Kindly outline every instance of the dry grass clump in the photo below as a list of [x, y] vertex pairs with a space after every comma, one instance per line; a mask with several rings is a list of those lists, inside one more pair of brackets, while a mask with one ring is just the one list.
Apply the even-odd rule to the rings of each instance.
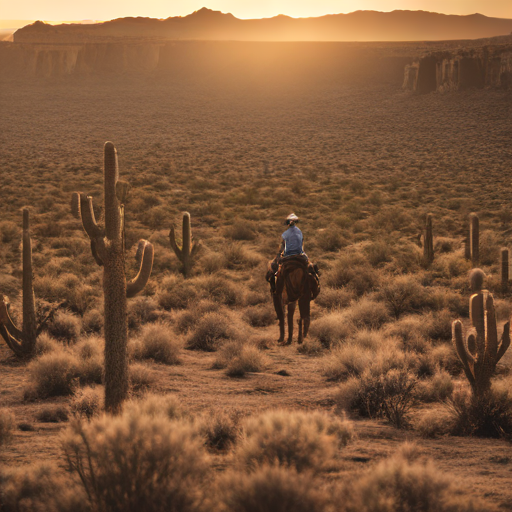
[[65, 422], [68, 420], [69, 412], [66, 406], [58, 404], [51, 404], [45, 406], [37, 413], [36, 418], [39, 422], [44, 423], [56, 423]]
[[202, 276], [195, 279], [194, 281], [200, 290], [203, 297], [212, 301], [229, 306], [240, 305], [244, 299], [239, 285], [237, 286], [224, 276], [220, 275], [212, 275], [210, 276]]
[[344, 247], [348, 244], [347, 240], [343, 235], [341, 230], [337, 230], [332, 228], [321, 231], [316, 238], [316, 243], [320, 249], [324, 252], [335, 252]]
[[237, 449], [236, 456], [240, 463], [253, 469], [263, 465], [273, 465], [277, 464], [295, 468], [299, 471], [310, 470], [318, 471], [332, 464], [340, 446], [346, 445], [353, 436], [353, 428], [350, 422], [321, 412], [310, 412], [277, 410], [264, 413], [259, 416], [250, 418], [245, 423], [245, 438]]
[[94, 308], [86, 311], [82, 319], [82, 328], [84, 332], [89, 333], [98, 333], [102, 332], [104, 325], [104, 314], [98, 308]]
[[125, 412], [137, 415], [144, 415], [153, 417], [161, 415], [169, 420], [177, 420], [189, 418], [190, 415], [188, 411], [176, 396], [171, 394], [155, 394], [149, 393], [139, 400], [133, 400], [126, 403], [124, 407]]
[[0, 447], [8, 442], [9, 442], [12, 437], [15, 425], [15, 417], [13, 412], [6, 408], [0, 408]]
[[218, 303], [205, 299], [203, 299], [197, 303], [194, 307], [180, 312], [175, 315], [175, 321], [178, 332], [185, 333], [195, 326], [204, 315], [211, 312], [215, 312], [219, 311], [221, 307]]
[[434, 409], [430, 409], [424, 412], [413, 423], [414, 428], [422, 437], [431, 439], [446, 435], [447, 435], [453, 430], [454, 422], [453, 415], [444, 407], [439, 407]]
[[489, 509], [467, 496], [467, 492], [456, 487], [453, 479], [449, 476], [440, 472], [431, 461], [420, 461], [410, 448], [406, 447], [390, 458], [383, 461], [369, 471], [354, 483], [347, 496], [347, 500], [342, 509], [347, 512], [395, 512], [399, 511], [450, 512], [484, 511]]
[[82, 326], [81, 318], [69, 312], [62, 311], [58, 311], [50, 322], [48, 323], [47, 328], [50, 335], [57, 339], [69, 344], [74, 342], [79, 338]]
[[351, 377], [360, 376], [370, 364], [374, 357], [374, 353], [371, 350], [361, 347], [354, 343], [347, 343], [339, 346], [332, 351], [325, 359], [323, 366], [322, 372], [328, 381], [342, 381]]
[[309, 338], [305, 338], [302, 344], [297, 345], [297, 352], [304, 355], [311, 356], [317, 356], [321, 355], [324, 351], [324, 347], [321, 343], [317, 338], [307, 337]]
[[166, 276], [160, 284], [159, 290], [156, 297], [158, 303], [164, 310], [183, 309], [187, 308], [192, 302], [196, 300], [197, 294], [196, 289], [192, 283], [181, 276], [171, 275], [173, 276]]
[[426, 292], [423, 287], [413, 275], [404, 275], [387, 279], [382, 285], [379, 291], [380, 298], [387, 306], [391, 314], [397, 319], [405, 313], [410, 313], [421, 310], [424, 305]]
[[454, 388], [454, 384], [450, 375], [445, 370], [438, 370], [431, 378], [418, 381], [415, 392], [417, 398], [423, 402], [434, 402], [445, 401], [452, 395]]
[[40, 355], [60, 350], [62, 346], [61, 344], [46, 332], [43, 332], [38, 336], [35, 351], [36, 355]]
[[448, 406], [453, 419], [452, 435], [498, 438], [503, 437], [512, 439], [512, 398], [506, 389], [493, 388], [479, 398], [475, 396], [466, 388], [456, 390], [448, 402]]
[[131, 341], [129, 348], [131, 355], [136, 359], [151, 359], [155, 361], [170, 365], [176, 365], [181, 363], [180, 354], [183, 347], [183, 342], [181, 338], [174, 333], [170, 325], [161, 322], [151, 324], [147, 324], [142, 327], [137, 337]]
[[16, 468], [0, 468], [0, 494], [2, 498], [2, 510], [8, 512], [67, 512], [71, 511], [78, 512], [90, 512], [90, 507], [85, 494], [81, 488], [55, 465], [47, 463], [40, 463]]
[[204, 315], [199, 321], [195, 327], [194, 331], [187, 340], [187, 348], [195, 350], [213, 351], [217, 350], [224, 341], [235, 337], [235, 333], [230, 321], [225, 315], [217, 312], [212, 312]]
[[268, 304], [257, 306], [247, 308], [243, 316], [244, 320], [246, 320], [251, 326], [256, 327], [265, 327], [274, 324], [276, 321], [276, 314], [272, 306]]
[[253, 512], [262, 512], [266, 511], [279, 512], [323, 512], [328, 510], [326, 493], [319, 489], [314, 479], [310, 474], [299, 473], [293, 468], [288, 468], [264, 466], [246, 474], [233, 471], [228, 472], [222, 479], [220, 484], [219, 503], [222, 511]]
[[339, 407], [344, 410], [357, 412], [361, 416], [372, 418], [384, 417], [396, 428], [406, 427], [409, 423], [408, 414], [415, 401], [414, 390], [417, 384], [417, 380], [415, 376], [404, 368], [398, 369], [393, 368], [384, 373], [374, 373], [370, 370], [366, 370], [361, 376], [352, 378], [341, 385], [336, 396], [336, 400]]
[[372, 300], [367, 297], [363, 297], [359, 301], [351, 303], [350, 308], [346, 309], [343, 314], [345, 322], [351, 324], [358, 329], [366, 328], [373, 329], [378, 329], [391, 319], [386, 307], [382, 302], [377, 302]]
[[141, 392], [145, 391], [151, 387], [156, 381], [157, 377], [154, 371], [148, 365], [139, 363], [134, 363], [129, 366], [129, 378], [130, 384], [132, 391], [136, 392]]
[[236, 340], [237, 341], [226, 341], [220, 348], [213, 366], [218, 369], [226, 368], [226, 375], [233, 377], [242, 377], [248, 372], [258, 372], [263, 370], [267, 363], [264, 355], [257, 346]]
[[330, 309], [337, 309], [347, 307], [351, 302], [354, 299], [355, 295], [352, 291], [345, 288], [335, 289], [325, 286], [321, 282], [322, 286], [321, 292], [315, 300], [316, 304], [323, 308]]
[[325, 274], [325, 283], [332, 288], [338, 288], [347, 287], [353, 291], [358, 297], [376, 289], [378, 285], [380, 276], [377, 271], [368, 264], [364, 256], [360, 253], [351, 253], [343, 255], [335, 261], [334, 266]]
[[350, 335], [352, 328], [346, 321], [344, 314], [339, 311], [334, 311], [327, 314], [311, 323], [310, 332], [311, 337], [316, 337], [324, 347], [329, 348], [339, 343], [344, 340]]
[[234, 242], [226, 245], [223, 249], [223, 254], [225, 261], [225, 265], [227, 269], [235, 270], [240, 269], [249, 269], [258, 266], [263, 260], [259, 254], [249, 249], [240, 242]]
[[198, 510], [202, 488], [208, 475], [208, 460], [200, 438], [192, 432], [188, 424], [170, 420], [161, 414], [149, 415], [129, 408], [121, 416], [113, 417], [104, 415], [90, 422], [74, 421], [61, 437], [62, 445], [70, 470], [78, 475], [93, 509], [112, 511], [130, 511], [143, 510], [149, 512], [185, 512]]
[[250, 221], [245, 221], [238, 219], [231, 225], [226, 227], [224, 231], [225, 236], [234, 240], [241, 241], [250, 241], [256, 238], [254, 223]]
[[159, 317], [160, 313], [157, 302], [153, 297], [141, 296], [136, 296], [128, 301], [127, 306], [128, 325], [130, 329], [137, 329], [144, 324], [157, 321]]
[[104, 394], [101, 388], [88, 386], [86, 387], [77, 389], [71, 399], [69, 406], [71, 412], [75, 417], [90, 419], [98, 415], [102, 411], [103, 407]]
[[239, 420], [239, 414], [228, 414], [224, 411], [216, 411], [212, 414], [205, 414], [201, 419], [199, 430], [200, 433], [205, 439], [206, 446], [210, 449], [215, 450], [224, 451], [236, 444], [242, 433]]

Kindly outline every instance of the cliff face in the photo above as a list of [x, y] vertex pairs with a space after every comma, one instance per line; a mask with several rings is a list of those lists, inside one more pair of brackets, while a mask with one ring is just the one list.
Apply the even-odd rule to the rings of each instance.
[[463, 50], [456, 52], [435, 52], [416, 60], [411, 64], [405, 66], [403, 88], [422, 94], [436, 91], [441, 92], [461, 90], [468, 88], [482, 88], [487, 87], [507, 89], [512, 87], [512, 45], [489, 46], [470, 50]]

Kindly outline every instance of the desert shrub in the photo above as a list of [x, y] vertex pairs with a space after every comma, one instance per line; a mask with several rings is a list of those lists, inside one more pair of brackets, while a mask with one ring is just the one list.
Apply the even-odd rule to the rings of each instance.
[[18, 242], [21, 238], [21, 234], [19, 226], [15, 222], [9, 221], [0, 221], [0, 237], [3, 244], [8, 244], [12, 242]]
[[104, 324], [104, 316], [102, 312], [98, 309], [94, 308], [86, 311], [82, 319], [82, 328], [85, 332], [90, 333], [99, 333], [102, 331]]
[[198, 267], [205, 273], [209, 274], [213, 274], [226, 267], [226, 260], [223, 254], [211, 252], [208, 252], [202, 256], [198, 263], [199, 263]]
[[198, 322], [194, 331], [188, 340], [187, 344], [188, 348], [196, 350], [213, 351], [217, 350], [219, 346], [223, 341], [234, 337], [234, 331], [228, 318], [220, 313], [212, 312], [204, 315]]
[[425, 316], [425, 320], [429, 320], [427, 331], [427, 336], [431, 339], [437, 341], [450, 341], [452, 338], [452, 327], [453, 315], [446, 309]]
[[342, 409], [354, 411], [360, 415], [372, 418], [384, 417], [398, 429], [408, 425], [408, 413], [414, 402], [414, 390], [417, 380], [411, 373], [404, 369], [391, 369], [385, 373], [374, 374], [368, 369], [359, 377], [351, 378], [340, 386], [336, 398], [338, 404]]
[[500, 261], [500, 252], [501, 246], [497, 232], [485, 230], [480, 233], [479, 248], [479, 257], [480, 265], [494, 265]]
[[378, 286], [379, 280], [379, 276], [375, 269], [370, 266], [366, 261], [363, 255], [354, 252], [353, 254], [345, 255], [336, 260], [332, 268], [326, 273], [325, 282], [331, 288], [337, 288], [348, 287], [359, 296], [373, 290]]
[[220, 307], [218, 303], [203, 299], [197, 303], [194, 308], [179, 312], [175, 317], [177, 330], [182, 333], [187, 332], [190, 328], [195, 327], [199, 320], [207, 313], [219, 311]]
[[71, 399], [69, 407], [71, 413], [76, 417], [90, 419], [98, 415], [103, 408], [103, 393], [101, 388], [93, 387], [86, 387], [77, 389]]
[[506, 390], [500, 389], [492, 389], [480, 397], [476, 397], [467, 389], [459, 389], [454, 391], [451, 398], [448, 402], [448, 406], [454, 421], [452, 431], [453, 435], [496, 438], [503, 437], [511, 438], [512, 434], [512, 398]]
[[67, 407], [59, 404], [52, 404], [43, 406], [36, 416], [37, 420], [42, 423], [54, 423], [67, 422], [69, 414]]
[[383, 348], [396, 347], [397, 343], [396, 339], [391, 336], [389, 336], [384, 332], [380, 330], [375, 330], [364, 328], [363, 329], [357, 330], [352, 333], [347, 340], [347, 343], [352, 344], [363, 349], [370, 349], [374, 351], [377, 351]]
[[364, 248], [369, 262], [372, 266], [377, 267], [382, 265], [382, 264], [391, 262], [393, 258], [393, 250], [390, 243], [381, 239], [370, 244]]
[[235, 445], [241, 434], [241, 428], [239, 422], [239, 414], [228, 414], [223, 411], [216, 411], [212, 414], [207, 414], [201, 419], [200, 428], [200, 433], [205, 439], [206, 446], [211, 449], [223, 451]]
[[348, 306], [355, 296], [353, 291], [342, 288], [343, 289], [334, 289], [327, 287], [322, 287], [321, 292], [315, 300], [315, 303], [324, 308], [329, 309], [337, 309]]
[[197, 292], [193, 284], [180, 276], [169, 276], [162, 279], [156, 299], [159, 305], [165, 310], [180, 309], [184, 309], [188, 307], [190, 303], [194, 301], [197, 296]]
[[399, 319], [398, 321], [390, 323], [385, 327], [384, 331], [387, 336], [398, 338], [401, 342], [403, 350], [418, 352], [424, 352], [428, 349], [429, 345], [427, 342], [428, 331], [430, 322], [430, 317], [428, 317], [428, 322], [423, 315], [408, 315]]
[[256, 253], [249, 249], [239, 242], [234, 242], [226, 245], [223, 250], [226, 266], [229, 269], [238, 269], [253, 268], [262, 262], [262, 258]]
[[181, 364], [180, 353], [183, 346], [182, 340], [173, 331], [169, 325], [162, 322], [144, 325], [138, 335], [130, 344], [130, 351], [132, 356], [136, 359], [151, 359], [155, 361], [170, 365]]
[[29, 367], [29, 371], [33, 386], [36, 396], [43, 398], [54, 396], [68, 395], [72, 394], [78, 383], [80, 362], [77, 356], [69, 351], [61, 351], [44, 354], [30, 363]]
[[13, 413], [9, 409], [5, 408], [0, 408], [0, 447], [8, 442], [9, 442], [12, 437], [14, 429], [15, 423], [15, 417]]
[[432, 357], [436, 360], [438, 366], [452, 376], [457, 376], [461, 373], [462, 369], [462, 365], [456, 353], [455, 349], [452, 344], [439, 344], [431, 349], [431, 353]]
[[308, 337], [304, 339], [303, 343], [297, 345], [297, 352], [303, 355], [312, 356], [316, 356], [320, 355], [324, 352], [324, 348], [320, 342], [317, 338]]
[[73, 352], [82, 359], [89, 359], [96, 358], [101, 359], [103, 358], [104, 348], [105, 343], [103, 338], [94, 334], [89, 336], [85, 336], [80, 338], [73, 347]]
[[261, 512], [265, 511], [280, 512], [323, 512], [327, 510], [326, 495], [319, 489], [311, 475], [298, 473], [294, 468], [287, 468], [264, 466], [248, 474], [231, 471], [221, 479], [219, 500], [226, 509], [241, 512]]
[[337, 251], [348, 244], [345, 238], [342, 234], [340, 230], [330, 228], [323, 231], [317, 236], [316, 241], [320, 249], [325, 252], [333, 252]]
[[46, 332], [43, 332], [38, 336], [35, 351], [36, 355], [40, 355], [48, 353], [55, 351], [60, 350], [61, 344]]
[[192, 433], [188, 424], [171, 421], [161, 415], [145, 415], [129, 409], [119, 417], [102, 416], [89, 422], [74, 421], [61, 438], [63, 449], [71, 471], [77, 473], [94, 509], [109, 511], [167, 511], [182, 512], [198, 510], [201, 485], [207, 477], [208, 463], [201, 439]]
[[145, 391], [153, 385], [156, 381], [156, 374], [148, 365], [137, 363], [129, 365], [129, 377], [131, 389], [135, 392]]
[[190, 416], [189, 412], [175, 395], [171, 394], [162, 395], [149, 393], [140, 400], [135, 400], [125, 403], [125, 411], [130, 412], [136, 415], [142, 415], [154, 417], [159, 415], [171, 420], [185, 419]]
[[429, 402], [444, 401], [450, 397], [454, 389], [454, 385], [451, 377], [445, 370], [439, 370], [430, 379], [420, 380], [416, 388], [415, 393], [418, 399], [424, 402]]
[[324, 347], [329, 348], [346, 339], [350, 334], [352, 330], [352, 326], [347, 323], [343, 313], [335, 311], [325, 315], [314, 322], [312, 322], [310, 329], [310, 335], [317, 338]]
[[48, 324], [47, 328], [50, 335], [59, 340], [61, 340], [67, 343], [74, 343], [80, 335], [82, 323], [80, 317], [68, 312], [62, 311], [58, 311], [53, 318]]
[[227, 363], [226, 372], [228, 376], [235, 377], [242, 377], [249, 372], [260, 372], [265, 368], [266, 364], [265, 357], [257, 347], [247, 344], [243, 344], [238, 354]]
[[0, 468], [0, 493], [2, 497], [2, 511], [9, 512], [67, 512], [71, 510], [75, 512], [90, 512], [91, 510], [87, 502], [87, 497], [80, 487], [55, 465], [47, 463], [40, 463], [16, 468]]
[[158, 305], [154, 297], [138, 296], [129, 300], [127, 306], [127, 311], [128, 327], [131, 329], [137, 329], [142, 325], [148, 323], [158, 321], [159, 313]]
[[244, 318], [251, 326], [256, 327], [265, 327], [274, 324], [276, 321], [276, 314], [274, 310], [271, 305], [267, 305], [252, 307], [247, 308], [244, 314]]
[[242, 295], [239, 288], [234, 283], [230, 282], [227, 278], [220, 275], [212, 275], [210, 276], [197, 278], [195, 281], [204, 294], [204, 298], [210, 299], [212, 301], [229, 306], [241, 304], [242, 300]]
[[347, 378], [361, 375], [373, 359], [373, 353], [369, 350], [361, 347], [353, 343], [347, 343], [340, 346], [333, 350], [331, 354], [326, 357], [323, 366], [323, 375], [330, 381], [339, 381], [346, 380]]
[[254, 240], [256, 236], [255, 231], [254, 224], [250, 221], [245, 221], [238, 219], [231, 225], [226, 227], [224, 231], [226, 237], [239, 241], [247, 241]]
[[407, 275], [404, 275], [392, 278], [383, 283], [379, 293], [381, 298], [389, 308], [391, 314], [398, 318], [405, 313], [411, 313], [420, 310], [424, 303], [425, 292], [424, 289], [414, 276]]
[[450, 433], [453, 429], [453, 416], [445, 409], [435, 408], [437, 409], [425, 411], [414, 423], [415, 430], [424, 438], [436, 438]]
[[441, 254], [436, 257], [432, 265], [432, 271], [441, 277], [448, 279], [461, 276], [465, 276], [471, 269], [471, 262], [465, 259], [462, 254], [454, 253], [448, 254]]
[[256, 417], [249, 418], [245, 423], [245, 438], [238, 448], [236, 454], [237, 458], [243, 465], [253, 468], [268, 464], [277, 464], [294, 467], [299, 471], [310, 470], [319, 470], [332, 463], [339, 446], [345, 446], [353, 435], [352, 425], [345, 420], [323, 413], [317, 412], [307, 413], [299, 411], [290, 411], [278, 410], [264, 413]]
[[350, 492], [345, 505], [346, 512], [407, 512], [411, 511], [434, 512], [452, 512], [483, 511], [489, 509], [477, 503], [463, 490], [456, 487], [452, 478], [442, 473], [429, 461], [414, 460], [410, 454], [405, 453], [401, 450], [392, 457], [381, 462], [356, 481]]
[[359, 329], [365, 328], [378, 329], [390, 319], [386, 306], [382, 303], [373, 301], [366, 297], [362, 297], [358, 302], [353, 302], [350, 307], [344, 311], [343, 315], [346, 322]]

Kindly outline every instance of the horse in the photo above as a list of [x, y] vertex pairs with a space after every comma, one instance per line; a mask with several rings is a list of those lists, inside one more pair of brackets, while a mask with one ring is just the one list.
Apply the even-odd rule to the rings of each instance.
[[[271, 283], [271, 291], [274, 307], [279, 321], [280, 331], [279, 344], [288, 345], [292, 343], [293, 337], [293, 320], [297, 302], [299, 306], [300, 318], [298, 322], [298, 343], [301, 344], [308, 333], [310, 324], [310, 302], [319, 294], [319, 285], [318, 280], [314, 272], [310, 272], [308, 259], [301, 255], [295, 255], [282, 258], [277, 274], [272, 268], [273, 261], [269, 262], [269, 270], [266, 277]], [[288, 341], [284, 343], [285, 333], [285, 320], [284, 309], [287, 305], [288, 333]], [[275, 274], [275, 287], [271, 281]]]

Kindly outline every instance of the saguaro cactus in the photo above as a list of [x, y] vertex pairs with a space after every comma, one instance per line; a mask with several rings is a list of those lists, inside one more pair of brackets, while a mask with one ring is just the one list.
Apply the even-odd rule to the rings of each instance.
[[195, 257], [201, 246], [199, 242], [192, 243], [191, 222], [190, 215], [188, 212], [184, 212], [183, 216], [182, 233], [182, 245], [181, 250], [177, 245], [175, 237], [175, 230], [174, 225], [170, 228], [169, 236], [170, 244], [176, 255], [182, 264], [182, 271], [185, 277], [188, 277], [192, 269]]
[[91, 250], [94, 258], [99, 265], [104, 267], [103, 275], [105, 327], [105, 409], [117, 414], [128, 391], [127, 328], [127, 312], [126, 297], [131, 297], [143, 289], [151, 274], [154, 253], [152, 244], [144, 240], [139, 241], [137, 257], [140, 263], [140, 270], [135, 278], [127, 284], [125, 272], [124, 235], [124, 204], [128, 188], [127, 184], [118, 180], [118, 166], [116, 150], [112, 142], [106, 142], [104, 148], [104, 210], [105, 224], [104, 228], [100, 227], [95, 219], [91, 197], [79, 193], [80, 215], [84, 229], [91, 240]]
[[54, 308], [48, 313], [38, 327], [36, 323], [35, 302], [33, 287], [32, 256], [31, 241], [29, 229], [29, 210], [25, 208], [23, 212], [22, 260], [23, 275], [22, 292], [22, 304], [23, 318], [21, 330], [16, 327], [9, 314], [8, 308], [9, 302], [6, 296], [1, 296], [0, 305], [0, 334], [16, 356], [23, 358], [34, 356], [37, 337], [46, 323], [52, 316], [56, 308]]
[[433, 262], [434, 258], [433, 232], [432, 225], [432, 214], [429, 213], [426, 218], [425, 230], [424, 243], [424, 260], [427, 265], [429, 265]]
[[501, 283], [502, 291], [506, 291], [508, 289], [509, 279], [509, 252], [508, 248], [501, 248]]
[[471, 261], [474, 268], [479, 264], [479, 219], [476, 213], [470, 213], [470, 237], [469, 241], [470, 243], [470, 247]]
[[463, 333], [462, 322], [458, 320], [452, 323], [453, 335], [453, 341], [459, 358], [463, 365], [464, 371], [470, 383], [475, 397], [480, 397], [491, 387], [491, 378], [495, 371], [496, 365], [504, 354], [510, 345], [510, 321], [505, 324], [500, 342], [498, 342], [497, 324], [492, 293], [482, 289], [484, 273], [479, 269], [474, 269], [470, 275], [472, 289], [477, 292], [470, 297], [470, 318], [472, 326], [466, 338]]

